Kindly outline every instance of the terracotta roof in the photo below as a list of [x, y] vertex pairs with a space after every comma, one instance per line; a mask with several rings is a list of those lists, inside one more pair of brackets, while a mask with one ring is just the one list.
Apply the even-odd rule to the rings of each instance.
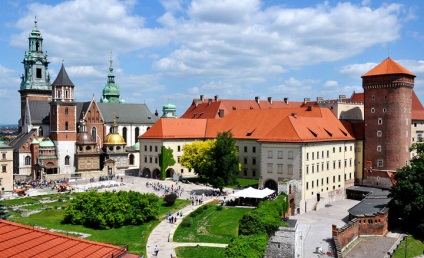
[[16, 223], [0, 219], [0, 257], [17, 257], [21, 258], [26, 257], [85, 257], [135, 257], [128, 254], [125, 248], [68, 236]]
[[363, 91], [362, 93], [356, 93], [354, 92], [351, 97], [350, 100], [352, 102], [360, 102], [364, 103], [364, 95]]
[[161, 118], [148, 130], [142, 135], [138, 137], [139, 139], [154, 138], [168, 138], [185, 139], [183, 138], [192, 139], [197, 139], [205, 137], [205, 133], [206, 127], [208, 120], [204, 119], [179, 119]]
[[412, 120], [424, 120], [424, 108], [422, 104], [418, 98], [414, 90], [412, 93], [412, 112], [411, 117], [412, 115]]
[[182, 118], [195, 119], [210, 119], [219, 118], [219, 109], [223, 110], [225, 116], [231, 112], [235, 110], [246, 110], [269, 109], [294, 108], [303, 106], [305, 104], [302, 102], [279, 101], [271, 100], [272, 101], [264, 100], [258, 100], [258, 102], [255, 100], [239, 100], [217, 99], [219, 100], [211, 99], [203, 99], [203, 101], [199, 99], [194, 99], [191, 105], [181, 117]]
[[393, 60], [389, 57], [362, 76], [363, 77], [380, 75], [391, 74], [405, 74], [410, 75], [415, 77], [415, 75], [405, 68], [398, 63]]
[[354, 140], [352, 133], [352, 129], [340, 122], [328, 108], [323, 108], [315, 107], [311, 109], [305, 107], [301, 108], [291, 108], [247, 110], [234, 110], [222, 119], [161, 119], [154, 125], [143, 135], [138, 138], [142, 139], [149, 138], [163, 139], [168, 138], [194, 139], [211, 138], [216, 138], [217, 132], [227, 131], [231, 131], [235, 139], [249, 139], [261, 141], [276, 142], [302, 142], [321, 141], [344, 140]]

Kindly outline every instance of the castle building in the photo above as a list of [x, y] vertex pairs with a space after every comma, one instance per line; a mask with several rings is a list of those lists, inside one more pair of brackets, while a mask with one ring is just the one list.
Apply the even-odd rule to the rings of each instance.
[[4, 142], [0, 141], [0, 151], [1, 155], [0, 162], [0, 190], [1, 192], [6, 191], [11, 191], [13, 188], [13, 148], [12, 148], [6, 144]]

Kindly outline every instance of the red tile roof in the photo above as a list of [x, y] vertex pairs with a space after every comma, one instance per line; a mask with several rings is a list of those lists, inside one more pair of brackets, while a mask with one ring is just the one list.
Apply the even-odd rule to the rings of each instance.
[[161, 119], [149, 129], [146, 133], [139, 137], [140, 139], [153, 138], [161, 139], [170, 138], [193, 139], [216, 138], [217, 132], [227, 131], [231, 131], [235, 139], [248, 139], [271, 142], [306, 142], [321, 141], [344, 140], [354, 140], [352, 129], [340, 122], [328, 108], [321, 108], [317, 107], [309, 108], [304, 107], [302, 108], [292, 108], [245, 110], [234, 110], [222, 119]]
[[363, 77], [372, 76], [390, 74], [407, 74], [415, 77], [415, 75], [395, 61], [390, 58], [387, 58], [382, 62], [369, 71], [361, 77]]
[[234, 110], [242, 110], [271, 109], [292, 108], [301, 107], [305, 102], [301, 102], [279, 101], [258, 100], [258, 102], [255, 100], [228, 100], [224, 99], [220, 100], [210, 99], [204, 99], [203, 101], [199, 99], [194, 99], [191, 105], [181, 117], [185, 119], [210, 119], [219, 118], [219, 109], [223, 110], [225, 116]]
[[127, 250], [124, 248], [102, 243], [87, 240], [68, 236], [12, 222], [0, 219], [0, 257], [15, 257], [19, 258], [32, 257], [90, 257], [133, 257], [133, 255], [127, 254]]

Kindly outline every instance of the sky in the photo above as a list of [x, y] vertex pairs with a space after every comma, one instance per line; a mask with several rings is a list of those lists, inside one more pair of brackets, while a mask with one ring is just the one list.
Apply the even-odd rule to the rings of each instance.
[[69, 76], [75, 86], [76, 101], [89, 101], [94, 97], [98, 102], [107, 79], [110, 58], [112, 57], [116, 82], [126, 103], [145, 103], [153, 113], [157, 109], [162, 115], [162, 107], [170, 102], [177, 106], [177, 115], [182, 115], [194, 99], [201, 95], [212, 99], [216, 94], [222, 99], [253, 99], [258, 95], [262, 101], [270, 97], [277, 100], [301, 101], [305, 98], [335, 99], [340, 95], [351, 96], [353, 92], [363, 92], [361, 76], [388, 57], [393, 59], [415, 74], [415, 91], [420, 99], [424, 102], [424, 0], [398, 0], [327, 1], [269, 0], [121, 0], [1, 0], [0, 7], [0, 124], [17, 124], [20, 112], [20, 102], [19, 93], [20, 77], [24, 70], [22, 62], [25, 53], [28, 49], [28, 36], [34, 26], [35, 17], [44, 40], [43, 49], [48, 55], [50, 76], [53, 82], [63, 62]]

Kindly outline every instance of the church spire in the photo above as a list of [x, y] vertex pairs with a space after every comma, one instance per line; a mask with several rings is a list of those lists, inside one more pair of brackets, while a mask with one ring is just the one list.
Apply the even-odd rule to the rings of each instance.
[[107, 82], [104, 87], [102, 97], [100, 100], [101, 103], [122, 103], [126, 102], [120, 97], [120, 91], [119, 87], [115, 82], [115, 77], [113, 71], [113, 63], [112, 54], [111, 52], [110, 60], [110, 64]]

